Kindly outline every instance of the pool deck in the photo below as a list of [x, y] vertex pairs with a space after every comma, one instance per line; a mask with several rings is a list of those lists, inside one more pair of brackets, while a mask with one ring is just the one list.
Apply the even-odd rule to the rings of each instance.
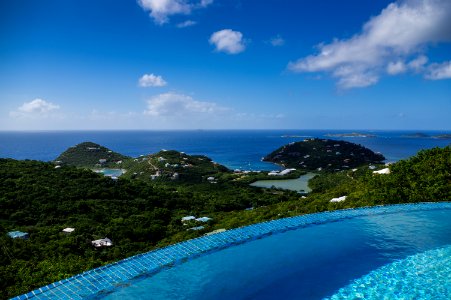
[[317, 224], [322, 224], [335, 221], [366, 216], [430, 210], [451, 209], [451, 202], [429, 202], [427, 203], [403, 204], [357, 208], [324, 212], [279, 219], [255, 224], [189, 240], [145, 253], [133, 256], [123, 260], [84, 272], [74, 276], [45, 286], [25, 294], [12, 298], [13, 300], [26, 299], [97, 299], [132, 280], [147, 277], [168, 267], [205, 254], [273, 234], [283, 232]]

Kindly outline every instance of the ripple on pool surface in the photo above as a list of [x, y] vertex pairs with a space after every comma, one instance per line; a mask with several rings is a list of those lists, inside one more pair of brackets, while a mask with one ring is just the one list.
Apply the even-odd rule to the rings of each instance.
[[351, 284], [339, 290], [330, 300], [347, 299], [449, 299], [451, 292], [451, 245], [446, 247], [417, 254], [382, 267], [356, 280]]

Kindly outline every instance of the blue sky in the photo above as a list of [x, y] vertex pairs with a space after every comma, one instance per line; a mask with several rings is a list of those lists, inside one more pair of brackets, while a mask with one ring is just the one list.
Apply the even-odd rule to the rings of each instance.
[[366, 1], [298, 0], [140, 0], [136, 1], [34, 0], [23, 1], [2, 0], [0, 6], [0, 130], [125, 129], [430, 129], [451, 130], [451, 2], [447, 0]]

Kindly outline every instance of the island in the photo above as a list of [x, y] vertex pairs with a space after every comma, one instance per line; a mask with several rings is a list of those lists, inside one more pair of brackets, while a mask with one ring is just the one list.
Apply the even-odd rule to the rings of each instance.
[[451, 139], [451, 134], [439, 134], [441, 135], [436, 135], [432, 136], [432, 138], [441, 139]]
[[325, 136], [330, 137], [356, 137], [369, 138], [373, 138], [377, 136], [373, 134], [363, 133], [351, 132], [353, 133], [331, 133], [325, 134]]
[[430, 136], [424, 133], [418, 132], [415, 133], [402, 135], [402, 137], [409, 138], [429, 138]]
[[380, 164], [386, 159], [381, 153], [375, 153], [369, 149], [359, 145], [345, 141], [311, 138], [313, 139], [306, 139], [301, 142], [294, 142], [284, 146], [274, 151], [263, 158], [264, 161], [272, 162], [283, 166], [287, 168], [300, 168], [307, 171], [337, 171], [355, 168], [365, 164]]

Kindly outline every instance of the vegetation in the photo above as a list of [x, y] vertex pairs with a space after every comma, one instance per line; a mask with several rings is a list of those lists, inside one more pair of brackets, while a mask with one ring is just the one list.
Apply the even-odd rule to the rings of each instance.
[[[147, 160], [157, 160], [163, 156], [171, 166], [180, 160], [204, 164], [192, 168], [193, 172], [183, 175], [182, 169], [179, 181], [171, 179], [152, 180], [142, 174], [148, 166], [148, 162], [123, 161], [133, 168], [143, 167], [142, 171], [128, 172], [126, 177], [115, 180], [95, 173], [89, 170], [66, 166], [56, 169], [52, 163], [0, 159], [0, 298], [8, 298], [89, 269], [139, 253], [198, 236], [221, 227], [226, 229], [289, 216], [322, 211], [379, 204], [430, 201], [451, 201], [451, 147], [420, 151], [417, 156], [390, 166], [391, 174], [376, 175], [366, 164], [354, 171], [324, 172], [310, 181], [310, 187], [314, 190], [306, 197], [291, 191], [250, 187], [248, 183], [262, 174], [236, 174], [204, 157], [186, 156], [182, 153], [168, 151], [149, 156]], [[212, 221], [200, 224], [196, 221], [183, 225], [181, 218], [187, 215], [212, 217]], [[115, 245], [107, 248], [93, 248], [91, 240], [109, 237]], [[10, 239], [5, 233], [13, 230], [21, 230], [31, 234], [28, 240]], [[344, 202], [331, 203], [330, 198], [347, 195]], [[76, 230], [69, 235], [62, 232], [64, 227], [72, 227]], [[199, 231], [186, 230], [202, 224], [206, 228]], [[205, 176], [214, 177], [214, 181], [206, 180]]]
[[129, 159], [129, 157], [123, 155], [115, 152], [107, 148], [92, 142], [84, 142], [72, 147], [71, 147], [61, 154], [55, 161], [56, 164], [61, 165], [68, 165], [75, 166], [92, 168], [97, 167], [115, 167], [120, 166], [120, 162], [124, 160]]
[[385, 159], [382, 154], [376, 153], [365, 147], [350, 142], [325, 139], [308, 139], [301, 142], [291, 143], [276, 150], [265, 157], [263, 161], [269, 161], [291, 168], [300, 168], [304, 170], [331, 171], [337, 171], [352, 168], [371, 163], [380, 163]]

